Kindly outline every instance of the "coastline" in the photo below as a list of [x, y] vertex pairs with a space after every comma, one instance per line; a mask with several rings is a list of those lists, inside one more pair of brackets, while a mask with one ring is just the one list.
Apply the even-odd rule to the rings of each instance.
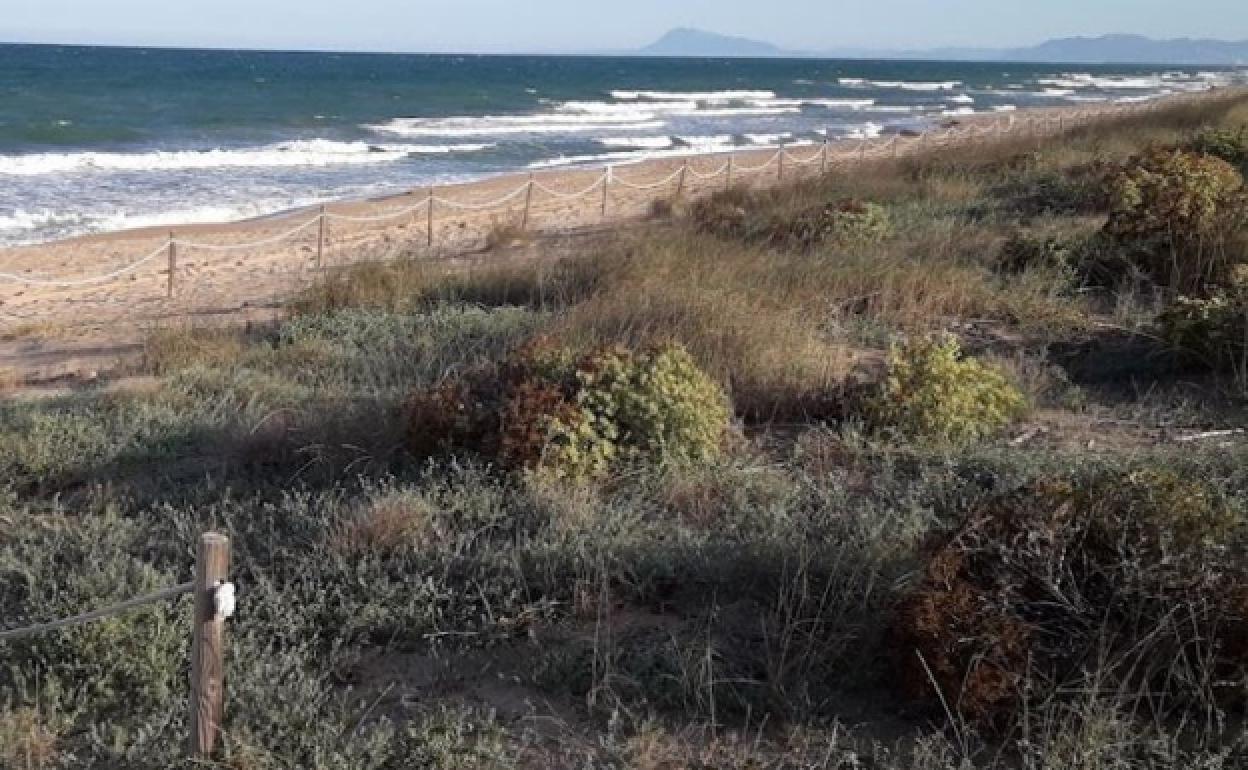
[[[316, 280], [324, 271], [353, 263], [404, 256], [438, 258], [479, 250], [497, 232], [519, 228], [550, 234], [634, 220], [647, 214], [657, 199], [697, 198], [736, 183], [767, 185], [875, 160], [926, 152], [954, 143], [1056, 133], [1081, 122], [1157, 109], [1183, 100], [1218, 98], [1238, 89], [1213, 89], [1197, 94], [1177, 94], [1138, 104], [1043, 108], [945, 117], [939, 128], [919, 136], [892, 135], [869, 139], [668, 156], [602, 166], [570, 167], [503, 173], [467, 182], [297, 209], [240, 221], [153, 227], [85, 235], [46, 243], [0, 249], [0, 295], [0, 325], [87, 320], [100, 323], [216, 311], [275, 302]], [[116, 273], [112, 280], [93, 280]], [[175, 247], [164, 257], [172, 238]]]

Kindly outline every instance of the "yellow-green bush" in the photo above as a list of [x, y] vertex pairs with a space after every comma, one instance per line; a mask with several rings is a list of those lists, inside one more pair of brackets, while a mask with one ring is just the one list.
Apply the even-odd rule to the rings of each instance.
[[1236, 129], [1208, 129], [1197, 134], [1186, 146], [1189, 150], [1218, 158], [1242, 168], [1248, 164], [1248, 126], [1241, 126]]
[[894, 232], [887, 207], [851, 198], [806, 209], [794, 216], [777, 216], [769, 228], [767, 239], [772, 245], [800, 250], [807, 250], [824, 243], [855, 245], [877, 243], [889, 237]]
[[578, 366], [577, 377], [581, 389], [577, 401], [601, 423], [614, 424], [621, 453], [627, 459], [660, 463], [702, 461], [718, 455], [731, 414], [728, 401], [721, 388], [697, 367], [691, 356], [681, 347], [668, 345], [636, 353], [619, 348], [591, 354]]
[[1124, 248], [1126, 260], [1155, 282], [1188, 293], [1198, 293], [1207, 285], [1222, 282], [1237, 258], [1226, 251], [1225, 240], [1242, 222], [1244, 208], [1243, 179], [1235, 168], [1220, 158], [1177, 150], [1155, 149], [1132, 159], [1110, 178], [1108, 190], [1110, 213], [1104, 232]]
[[883, 205], [851, 198], [814, 205], [795, 211], [777, 210], [775, 203], [752, 195], [748, 191], [734, 189], [719, 193], [692, 206], [691, 217], [696, 229], [723, 237], [798, 251], [807, 251], [819, 245], [829, 243], [853, 245], [876, 243], [892, 236], [893, 228], [888, 209]]
[[963, 356], [957, 338], [947, 336], [913, 339], [893, 346], [889, 356], [887, 376], [877, 391], [865, 400], [865, 412], [869, 423], [878, 430], [891, 430], [912, 438], [931, 438], [958, 443], [993, 435], [1024, 413], [1027, 405], [1024, 396], [997, 368]]

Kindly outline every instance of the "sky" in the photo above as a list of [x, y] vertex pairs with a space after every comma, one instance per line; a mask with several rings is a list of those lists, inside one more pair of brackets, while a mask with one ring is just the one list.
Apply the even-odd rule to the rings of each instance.
[[1130, 33], [1159, 37], [1206, 37], [1248, 40], [1248, 17], [1243, 0], [845, 0], [628, 0], [619, 4], [592, 0], [233, 0], [4, 0], [0, 16], [0, 41], [299, 49], [458, 52], [576, 52], [634, 48], [647, 44], [672, 27], [689, 26], [764, 40], [798, 51], [837, 48], [922, 48], [944, 46], [1010, 47], [1033, 44], [1052, 37]]

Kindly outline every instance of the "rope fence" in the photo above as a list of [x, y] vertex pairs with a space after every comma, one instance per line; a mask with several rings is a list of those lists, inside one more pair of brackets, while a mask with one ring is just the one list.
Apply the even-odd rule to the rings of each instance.
[[[435, 247], [435, 222], [438, 210], [477, 213], [503, 210], [523, 201], [522, 229], [528, 229], [536, 191], [550, 201], [571, 201], [599, 195], [601, 218], [607, 218], [613, 188], [642, 192], [663, 190], [675, 183], [677, 198], [686, 190], [689, 177], [702, 183], [723, 179], [726, 187], [745, 176], [762, 174], [775, 166], [777, 181], [783, 181], [787, 170], [818, 165], [820, 175], [853, 163], [942, 148], [989, 137], [1044, 137], [1102, 119], [1144, 113], [1182, 102], [1207, 98], [1208, 92], [1128, 104], [1116, 104], [1050, 114], [1043, 111], [1029, 112], [1020, 118], [1014, 113], [1003, 113], [991, 122], [929, 127], [920, 132], [899, 132], [888, 137], [839, 140], [826, 139], [806, 156], [793, 154], [792, 148], [811, 146], [806, 144], [783, 145], [759, 165], [741, 165], [737, 150], [727, 154], [725, 162], [713, 171], [699, 171], [689, 160], [717, 156], [721, 153], [690, 154], [676, 170], [657, 181], [639, 182], [620, 175], [618, 166], [605, 166], [591, 184], [571, 192], [549, 186], [532, 173], [516, 188], [493, 199], [476, 201], [447, 198], [432, 186], [420, 202], [401, 209], [368, 215], [340, 213], [322, 205], [314, 216], [282, 232], [252, 241], [223, 244], [192, 240], [171, 232], [162, 247], [120, 268], [96, 276], [67, 279], [0, 272], [0, 282], [33, 287], [69, 289], [95, 286], [124, 278], [166, 254], [167, 260], [167, 296], [175, 296], [178, 253], [200, 251], [220, 254], [253, 251], [287, 241], [317, 227], [316, 267], [321, 268], [326, 247], [327, 226], [336, 222], [357, 225], [380, 224], [424, 215], [428, 247]], [[450, 223], [461, 228], [467, 224], [460, 219]], [[949, 122], [962, 116], [949, 115]]]
[[191, 671], [189, 704], [191, 732], [188, 738], [187, 752], [192, 758], [204, 759], [211, 755], [219, 737], [224, 710], [224, 637], [225, 621], [233, 616], [236, 606], [236, 588], [227, 580], [230, 560], [229, 539], [224, 535], [210, 532], [200, 535], [192, 581], [164, 589], [83, 614], [31, 626], [0, 631], [0, 643], [82, 625], [120, 615], [138, 608], [192, 594], [195, 598], [191, 620]]

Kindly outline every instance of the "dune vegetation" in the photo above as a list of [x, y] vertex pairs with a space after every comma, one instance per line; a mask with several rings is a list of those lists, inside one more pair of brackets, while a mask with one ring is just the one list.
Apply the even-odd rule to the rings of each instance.
[[[506, 244], [472, 261], [400, 260], [345, 269], [293, 301], [281, 321], [242, 329], [172, 325], [152, 330], [141, 365], [55, 399], [21, 394], [0, 403], [0, 630], [56, 619], [188, 580], [198, 534], [213, 528], [231, 535], [240, 608], [228, 627], [227, 713], [218, 763], [230, 768], [878, 768], [882, 770], [989, 768], [1233, 768], [1248, 765], [1248, 442], [1235, 432], [1248, 412], [1248, 97], [1230, 94], [1036, 138], [1019, 137], [880, 162], [771, 190], [730, 189], [700, 202], [678, 202], [618, 231], [545, 238], [517, 258]], [[0, 644], [0, 768], [176, 768], [186, 763], [189, 598], [88, 625]]]

